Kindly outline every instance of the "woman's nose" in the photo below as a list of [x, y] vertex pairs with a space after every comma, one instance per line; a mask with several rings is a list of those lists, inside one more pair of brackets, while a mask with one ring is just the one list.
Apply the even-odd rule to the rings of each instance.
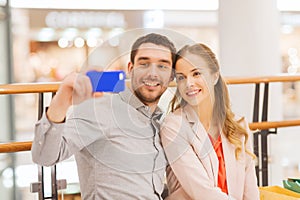
[[189, 76], [187, 76], [186, 81], [186, 86], [189, 87], [190, 87], [194, 85], [194, 81], [193, 77]]

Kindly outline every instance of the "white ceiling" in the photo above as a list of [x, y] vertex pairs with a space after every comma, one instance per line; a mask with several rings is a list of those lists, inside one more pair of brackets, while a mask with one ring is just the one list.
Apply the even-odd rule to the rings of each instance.
[[[11, 7], [16, 8], [27, 8], [50, 9], [85, 9], [114, 10], [149, 10], [153, 9], [168, 10], [200, 10], [209, 11], [218, 10], [219, 2], [218, 0], [153, 0], [149, 1], [133, 0], [76, 0], [69, 1], [71, 0], [9, 0]], [[300, 11], [300, 0], [277, 0], [277, 6], [280, 11]], [[0, 5], [6, 4], [7, 0], [0, 0]]]

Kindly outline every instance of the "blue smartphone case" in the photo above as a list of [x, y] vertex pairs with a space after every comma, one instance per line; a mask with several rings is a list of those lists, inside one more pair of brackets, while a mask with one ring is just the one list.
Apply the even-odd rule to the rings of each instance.
[[125, 90], [125, 80], [126, 76], [124, 71], [89, 71], [85, 74], [90, 78], [92, 84], [93, 90], [93, 92], [112, 92], [117, 93]]

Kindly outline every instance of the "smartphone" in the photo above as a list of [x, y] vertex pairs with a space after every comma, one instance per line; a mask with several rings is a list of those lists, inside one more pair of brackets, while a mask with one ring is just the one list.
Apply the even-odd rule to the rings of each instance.
[[125, 80], [126, 76], [124, 71], [96, 71], [92, 70], [94, 71], [89, 71], [85, 74], [90, 78], [92, 84], [93, 90], [93, 92], [110, 92], [117, 93], [125, 90]]

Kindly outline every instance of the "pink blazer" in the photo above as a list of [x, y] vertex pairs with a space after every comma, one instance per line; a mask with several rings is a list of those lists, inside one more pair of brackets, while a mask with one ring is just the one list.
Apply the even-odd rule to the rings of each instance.
[[[187, 105], [183, 108], [181, 108], [167, 116], [161, 128], [161, 138], [163, 146], [165, 150], [169, 165], [167, 169], [167, 182], [170, 194], [167, 198], [167, 200], [221, 200], [259, 200], [259, 193], [255, 171], [254, 161], [250, 155], [242, 151], [237, 161], [235, 157], [235, 147], [225, 137], [221, 132], [222, 145], [224, 154], [226, 173], [228, 191], [228, 195], [224, 193], [217, 187], [218, 183], [218, 159], [210, 140], [206, 131], [198, 119], [198, 117], [191, 106]], [[247, 144], [247, 149], [252, 151], [251, 138]], [[249, 130], [248, 125], [244, 120], [243, 125]], [[249, 139], [251, 136], [249, 131], [249, 133]]]

